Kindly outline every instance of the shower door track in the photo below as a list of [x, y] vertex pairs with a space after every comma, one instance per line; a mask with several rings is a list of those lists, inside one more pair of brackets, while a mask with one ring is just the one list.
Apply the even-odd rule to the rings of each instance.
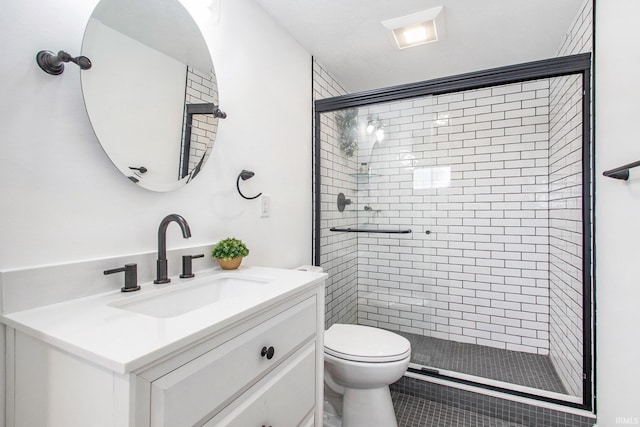
[[[313, 261], [316, 266], [320, 264], [321, 199], [320, 164], [321, 160], [320, 143], [320, 114], [350, 108], [431, 95], [439, 95], [533, 80], [581, 74], [582, 80], [582, 228], [583, 338], [583, 404], [579, 404], [551, 399], [553, 402], [590, 411], [594, 410], [594, 348], [595, 334], [592, 327], [595, 317], [595, 312], [592, 296], [595, 291], [595, 279], [591, 276], [595, 268], [595, 246], [592, 242], [592, 191], [595, 195], [594, 163], [590, 153], [595, 151], [595, 138], [591, 134], [591, 70], [592, 56], [589, 52], [485, 70], [413, 83], [389, 87], [329, 98], [315, 101], [314, 158], [314, 209], [315, 221], [314, 228]], [[551, 401], [543, 397], [530, 396], [539, 400]], [[518, 392], [504, 390], [504, 391], [518, 396]], [[477, 386], [484, 387], [483, 383], [473, 383]]]

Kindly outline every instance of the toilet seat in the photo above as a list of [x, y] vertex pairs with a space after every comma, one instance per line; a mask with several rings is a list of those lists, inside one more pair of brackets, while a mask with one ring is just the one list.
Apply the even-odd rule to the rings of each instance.
[[339, 358], [352, 361], [374, 363], [392, 362], [401, 360], [410, 356], [410, 342], [405, 338], [395, 333], [380, 329], [361, 325], [339, 324], [334, 324], [324, 333], [324, 349], [326, 354]]

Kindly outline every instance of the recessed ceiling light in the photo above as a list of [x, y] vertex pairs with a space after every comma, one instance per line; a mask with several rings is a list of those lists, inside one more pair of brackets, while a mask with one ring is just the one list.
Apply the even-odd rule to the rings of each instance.
[[[405, 16], [388, 20], [382, 22], [383, 26], [391, 30], [398, 48], [402, 49], [436, 41], [438, 40], [438, 34], [436, 20], [441, 16], [442, 6], [430, 9]], [[439, 21], [443, 21], [440, 17]]]
[[392, 30], [397, 44], [400, 49], [411, 47], [439, 40], [438, 39], [435, 22], [433, 20], [405, 27], [398, 28]]
[[426, 27], [423, 25], [416, 26], [402, 29], [402, 36], [404, 37], [404, 41], [408, 44], [424, 42], [428, 40], [428, 35]]

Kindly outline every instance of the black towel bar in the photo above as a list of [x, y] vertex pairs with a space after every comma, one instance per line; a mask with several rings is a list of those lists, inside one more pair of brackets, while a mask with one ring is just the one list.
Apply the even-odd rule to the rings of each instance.
[[603, 172], [604, 176], [622, 180], [629, 180], [629, 169], [640, 166], [640, 160], [632, 163], [624, 165], [620, 167]]
[[405, 234], [412, 233], [411, 229], [392, 230], [378, 229], [374, 229], [342, 228], [332, 227], [329, 231], [338, 232], [345, 232], [368, 233], [377, 233], [400, 234]]

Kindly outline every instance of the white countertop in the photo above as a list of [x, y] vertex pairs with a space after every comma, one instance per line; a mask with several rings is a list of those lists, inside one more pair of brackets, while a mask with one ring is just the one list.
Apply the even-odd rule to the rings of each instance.
[[[327, 274], [263, 267], [243, 267], [233, 271], [213, 269], [197, 273], [195, 278], [187, 279], [172, 277], [171, 283], [165, 285], [141, 284], [142, 290], [125, 294], [118, 290], [0, 316], [2, 323], [63, 350], [122, 374], [136, 370], [157, 359], [180, 349], [276, 302], [308, 289], [325, 280]], [[196, 285], [221, 274], [225, 275], [268, 278], [269, 282], [254, 292], [248, 292], [240, 298], [234, 298], [207, 305], [176, 317], [158, 318], [125, 310], [108, 305], [155, 294], [173, 291], [178, 287]]]

